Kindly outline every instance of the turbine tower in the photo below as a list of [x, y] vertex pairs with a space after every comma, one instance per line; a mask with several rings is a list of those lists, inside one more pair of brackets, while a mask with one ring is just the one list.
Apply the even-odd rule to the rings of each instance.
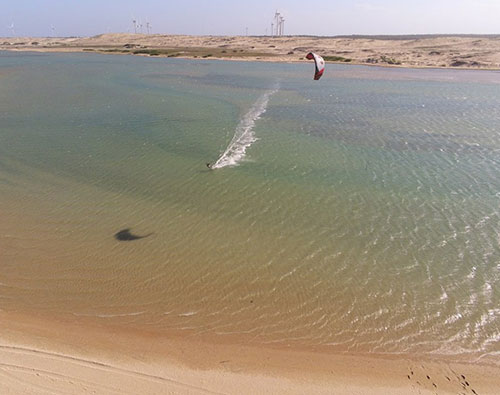
[[132, 20], [132, 22], [134, 26], [134, 32], [136, 35], [137, 31], [137, 21], [134, 17]]
[[274, 17], [276, 29], [276, 36], [279, 36], [280, 34], [280, 13], [276, 10]]
[[11, 24], [11, 25], [8, 26], [8, 30], [9, 28], [10, 30], [13, 38], [15, 36], [14, 23], [13, 21]]
[[276, 11], [274, 15], [273, 23], [271, 23], [271, 36], [282, 36], [284, 33], [284, 24], [285, 20], [283, 16], [276, 9]]

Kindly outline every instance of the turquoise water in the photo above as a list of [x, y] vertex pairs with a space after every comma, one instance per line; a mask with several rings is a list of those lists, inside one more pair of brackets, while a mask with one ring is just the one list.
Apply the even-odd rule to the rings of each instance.
[[[39, 311], [67, 317], [94, 317], [105, 325], [119, 325], [164, 332], [177, 330], [195, 337], [205, 335], [245, 342], [311, 347], [353, 352], [444, 355], [459, 359], [498, 361], [500, 347], [500, 72], [386, 69], [329, 64], [322, 80], [312, 81], [312, 65], [167, 59], [86, 54], [41, 54], [0, 52], [0, 308], [4, 310]], [[114, 233], [126, 228], [147, 238], [126, 242], [115, 240]]]

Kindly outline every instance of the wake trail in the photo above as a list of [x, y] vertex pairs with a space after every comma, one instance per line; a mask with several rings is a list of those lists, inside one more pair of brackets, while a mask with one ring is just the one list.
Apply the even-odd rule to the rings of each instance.
[[258, 98], [247, 113], [242, 118], [236, 128], [234, 135], [229, 144], [223, 153], [211, 167], [213, 169], [217, 169], [229, 166], [236, 166], [244, 159], [247, 148], [251, 146], [257, 139], [253, 130], [256, 120], [258, 120], [266, 110], [270, 97], [279, 90], [279, 86], [277, 84], [276, 87], [266, 92]]

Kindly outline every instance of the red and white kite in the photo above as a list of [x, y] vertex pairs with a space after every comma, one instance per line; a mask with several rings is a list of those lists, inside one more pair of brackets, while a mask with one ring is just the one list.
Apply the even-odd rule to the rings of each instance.
[[310, 60], [314, 58], [315, 65], [315, 69], [314, 80], [319, 80], [323, 74], [324, 72], [325, 67], [325, 63], [324, 59], [320, 56], [312, 52], [311, 52], [306, 55], [306, 58]]

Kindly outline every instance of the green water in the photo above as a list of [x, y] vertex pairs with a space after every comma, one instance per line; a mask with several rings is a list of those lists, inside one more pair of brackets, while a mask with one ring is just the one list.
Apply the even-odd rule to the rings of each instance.
[[[330, 65], [320, 82], [312, 81], [312, 65], [189, 60], [79, 54], [51, 55], [0, 52], [0, 309], [11, 311], [44, 311], [69, 317], [90, 316], [106, 323], [159, 331], [180, 330], [194, 336], [207, 335], [263, 344], [284, 344], [354, 352], [407, 353], [498, 361], [500, 332], [500, 72], [387, 69]], [[115, 240], [114, 233], [126, 228], [147, 238], [127, 242]], [[222, 163], [215, 169], [207, 170], [206, 163]]]

